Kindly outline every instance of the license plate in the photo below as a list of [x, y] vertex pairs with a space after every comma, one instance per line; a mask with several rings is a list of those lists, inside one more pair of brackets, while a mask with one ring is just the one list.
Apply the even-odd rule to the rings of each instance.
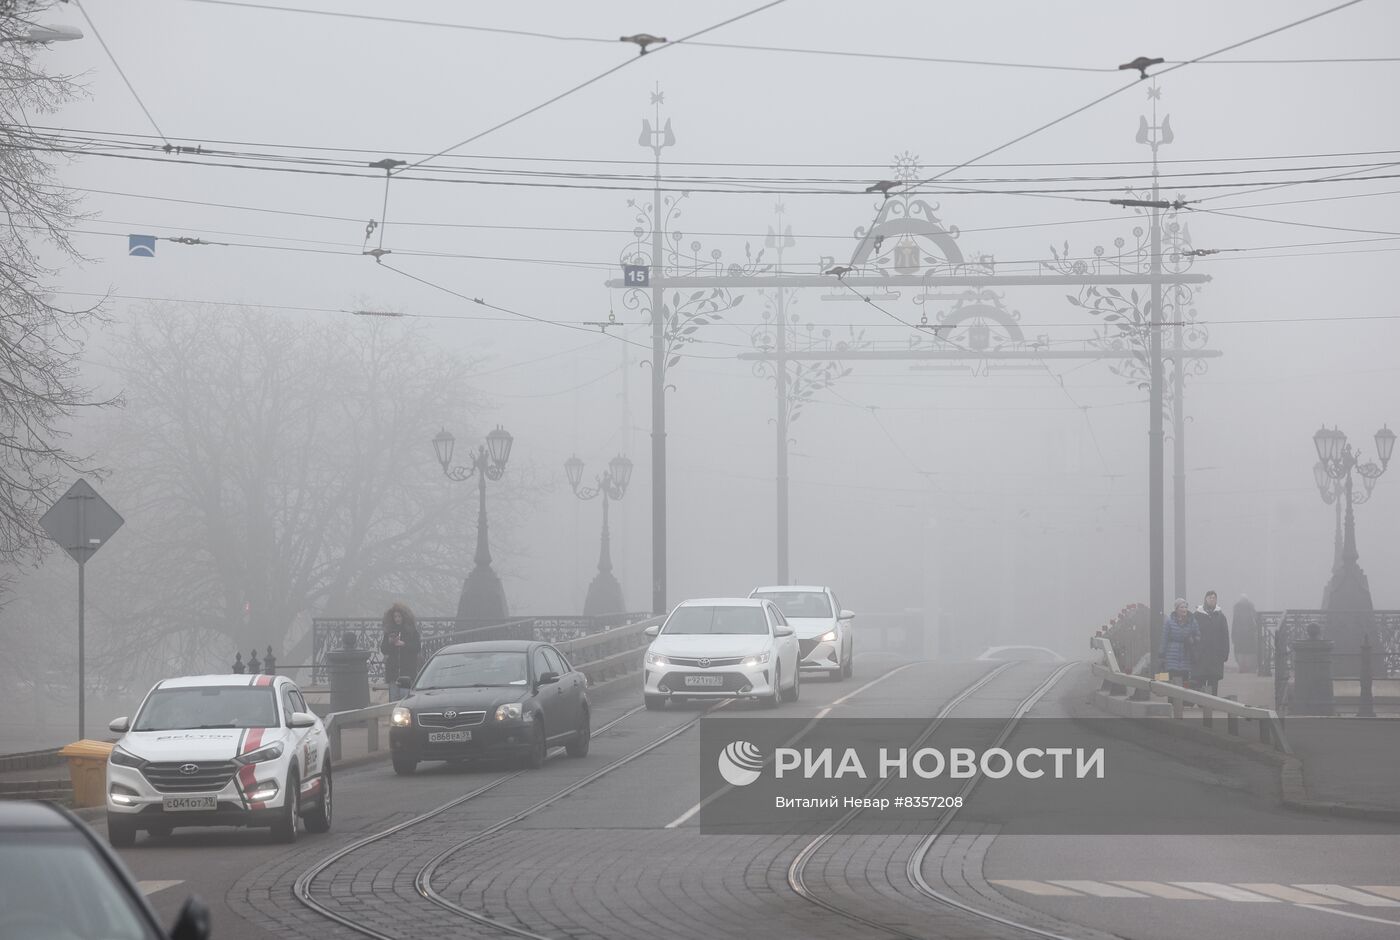
[[469, 730], [454, 730], [450, 731], [436, 731], [428, 733], [428, 743], [444, 743], [467, 742], [472, 740], [472, 732]]
[[205, 796], [177, 797], [168, 796], [163, 798], [163, 809], [168, 812], [213, 810], [217, 809], [217, 796]]
[[714, 687], [723, 686], [724, 682], [724, 676], [694, 675], [688, 675], [684, 677], [684, 685], [688, 687]]

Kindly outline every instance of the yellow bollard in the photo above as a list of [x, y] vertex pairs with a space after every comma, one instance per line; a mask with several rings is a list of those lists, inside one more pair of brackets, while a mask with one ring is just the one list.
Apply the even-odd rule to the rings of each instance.
[[113, 743], [85, 739], [69, 744], [60, 750], [60, 756], [67, 757], [73, 789], [73, 803], [75, 807], [92, 807], [106, 805], [106, 769]]

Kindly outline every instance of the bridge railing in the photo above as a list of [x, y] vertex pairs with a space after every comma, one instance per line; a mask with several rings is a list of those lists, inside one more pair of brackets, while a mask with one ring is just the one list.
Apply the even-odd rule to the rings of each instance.
[[1225, 715], [1228, 734], [1239, 736], [1239, 719], [1258, 722], [1259, 741], [1285, 754], [1293, 754], [1285, 734], [1283, 722], [1274, 710], [1241, 704], [1237, 701], [1186, 688], [1144, 676], [1134, 675], [1120, 671], [1111, 645], [1105, 637], [1094, 637], [1093, 646], [1104, 654], [1104, 662], [1092, 664], [1092, 673], [1113, 685], [1146, 692], [1150, 696], [1165, 698], [1171, 706], [1172, 718], [1182, 720], [1187, 702], [1200, 708], [1204, 726], [1211, 729], [1216, 712]]

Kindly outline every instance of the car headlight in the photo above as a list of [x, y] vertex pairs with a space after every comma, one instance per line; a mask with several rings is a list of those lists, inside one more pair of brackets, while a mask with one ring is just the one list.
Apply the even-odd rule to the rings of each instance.
[[522, 716], [522, 707], [521, 703], [507, 703], [499, 706], [495, 713], [495, 720], [499, 721], [512, 720], [519, 720]]
[[646, 655], [645, 660], [648, 665], [663, 666], [667, 666], [670, 664], [668, 659], [664, 655], [648, 652]]
[[110, 762], [119, 766], [138, 768], [144, 765], [146, 761], [129, 752], [119, 746], [115, 746], [110, 753]]
[[244, 765], [253, 764], [279, 759], [284, 754], [284, 748], [282, 742], [275, 742], [271, 744], [235, 758], [235, 762]]
[[837, 638], [837, 634], [835, 630], [824, 633], [819, 639], [819, 642], [834, 642]]
[[742, 665], [746, 667], [752, 667], [765, 664], [770, 660], [770, 651], [764, 651], [762, 653], [744, 658]]
[[412, 724], [412, 713], [408, 708], [401, 706], [396, 706], [392, 709], [391, 716], [391, 722], [394, 727], [406, 727]]

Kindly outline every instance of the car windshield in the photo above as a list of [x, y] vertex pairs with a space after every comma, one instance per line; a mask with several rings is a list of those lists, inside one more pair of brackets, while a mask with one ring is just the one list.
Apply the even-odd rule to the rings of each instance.
[[524, 686], [528, 681], [527, 660], [525, 652], [509, 651], [440, 652], [430, 660], [419, 677], [414, 689], [457, 688], [483, 686]]
[[273, 687], [227, 686], [168, 688], [154, 690], [143, 706], [132, 727], [132, 731], [162, 731], [188, 729], [230, 728], [261, 728], [277, 726], [276, 698]]
[[753, 596], [773, 601], [786, 618], [828, 618], [832, 616], [832, 608], [825, 592], [790, 592], [757, 593]]
[[687, 606], [678, 608], [672, 613], [661, 632], [670, 635], [761, 635], [769, 633], [764, 611], [758, 606]]
[[124, 883], [78, 832], [71, 832], [57, 838], [27, 833], [20, 837], [0, 833], [0, 937], [62, 937], [68, 940], [156, 940], [160, 937], [140, 911]]

